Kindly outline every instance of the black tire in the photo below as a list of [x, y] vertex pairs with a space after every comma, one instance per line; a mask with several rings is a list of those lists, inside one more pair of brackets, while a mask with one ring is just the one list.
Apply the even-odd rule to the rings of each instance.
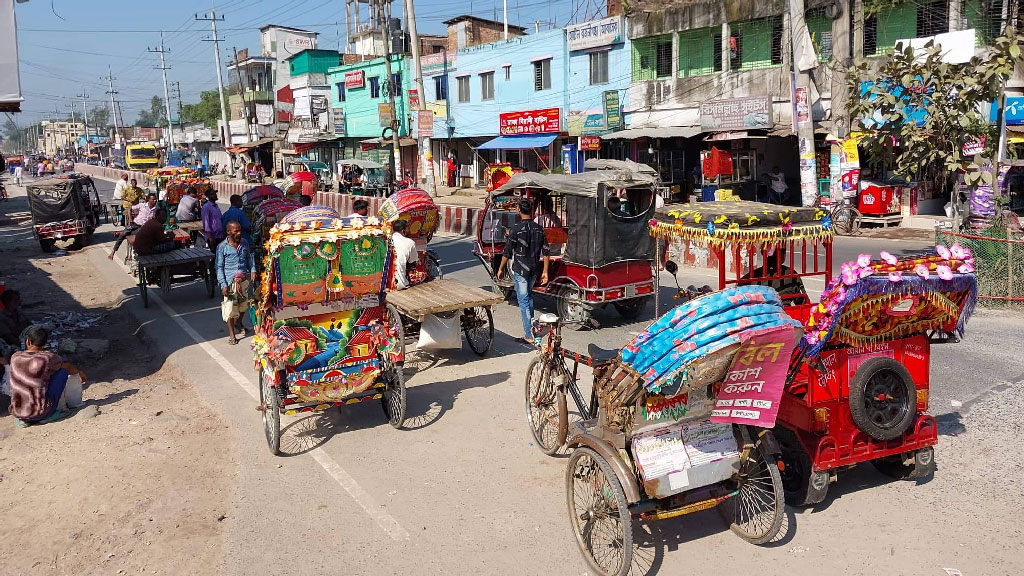
[[557, 315], [561, 318], [563, 323], [571, 326], [576, 330], [581, 330], [589, 327], [592, 311], [587, 308], [582, 304], [583, 298], [583, 292], [577, 287], [573, 285], [560, 287], [555, 294]]
[[841, 235], [859, 235], [862, 217], [859, 211], [851, 206], [845, 206], [836, 211], [833, 226], [836, 232]]
[[934, 451], [932, 447], [926, 447], [915, 452], [913, 456], [913, 463], [905, 464], [901, 455], [883, 459], [872, 460], [872, 463], [878, 471], [892, 478], [899, 480], [914, 480], [924, 478], [934, 473], [935, 469]]
[[780, 474], [775, 457], [767, 451], [768, 442], [763, 438], [759, 438], [750, 451], [745, 468], [741, 473], [737, 494], [717, 507], [734, 533], [752, 544], [759, 545], [767, 543], [776, 537], [781, 529], [785, 510], [784, 491]]
[[468, 346], [477, 356], [483, 356], [487, 354], [493, 344], [494, 332], [494, 326], [492, 314], [489, 308], [476, 307], [463, 311], [462, 326]]
[[54, 239], [46, 239], [40, 238], [39, 241], [40, 247], [44, 253], [52, 253], [54, 249]]
[[827, 472], [814, 472], [812, 461], [798, 440], [794, 432], [780, 425], [773, 428], [773, 433], [779, 445], [784, 468], [780, 473], [786, 504], [797, 507], [804, 507], [819, 503], [825, 499], [829, 483], [829, 476]]
[[852, 419], [863, 432], [876, 440], [885, 441], [901, 437], [911, 425], [916, 413], [916, 389], [909, 373], [903, 365], [888, 357], [874, 357], [865, 361], [858, 367], [850, 385], [849, 407]]
[[613, 303], [616, 310], [621, 317], [627, 320], [633, 320], [640, 316], [645, 307], [649, 297], [639, 297], [626, 300], [617, 301]]
[[403, 360], [400, 364], [404, 364], [405, 352], [405, 335], [402, 315], [393, 304], [388, 303], [386, 306], [388, 319], [391, 326], [392, 331], [395, 335], [396, 341], [401, 347]]
[[380, 377], [384, 383], [381, 400], [382, 407], [390, 425], [396, 429], [401, 429], [404, 424], [407, 406], [406, 397], [406, 389], [402, 367], [386, 361]]
[[[577, 542], [589, 566], [602, 576], [625, 576], [631, 569], [633, 550], [632, 520], [622, 486], [609, 465], [603, 458], [590, 448], [580, 447], [573, 451], [568, 463], [566, 479], [567, 506], [572, 529]], [[607, 553], [595, 552], [595, 539], [603, 535], [611, 539], [602, 547]], [[598, 523], [607, 524], [602, 531]]]
[[280, 452], [280, 398], [278, 392], [268, 381], [261, 366], [259, 370], [261, 413], [265, 435], [271, 453], [277, 456]]
[[542, 355], [533, 359], [527, 368], [525, 383], [525, 401], [527, 421], [535, 441], [542, 452], [550, 456], [558, 452], [564, 442], [567, 431], [567, 405], [564, 391], [557, 390], [551, 382], [550, 371]]

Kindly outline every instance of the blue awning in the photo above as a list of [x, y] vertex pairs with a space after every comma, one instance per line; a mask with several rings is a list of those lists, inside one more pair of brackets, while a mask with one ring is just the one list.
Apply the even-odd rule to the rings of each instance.
[[557, 134], [523, 134], [519, 135], [505, 135], [499, 136], [477, 147], [478, 150], [498, 149], [507, 150], [516, 150], [540, 148], [548, 146], [557, 136]]

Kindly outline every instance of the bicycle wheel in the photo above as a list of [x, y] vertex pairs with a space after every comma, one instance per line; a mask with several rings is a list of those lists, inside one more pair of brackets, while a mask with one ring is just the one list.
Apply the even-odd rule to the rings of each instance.
[[570, 458], [566, 476], [567, 502], [570, 520], [575, 537], [589, 565], [602, 576], [625, 576], [631, 568], [633, 549], [631, 517], [621, 484], [608, 463], [590, 448], [582, 447], [575, 449]]
[[527, 418], [532, 434], [540, 449], [547, 455], [554, 455], [564, 442], [567, 431], [567, 408], [565, 394], [554, 386], [548, 365], [544, 356], [535, 357], [528, 367], [525, 385], [525, 394]]
[[841, 235], [855, 235], [859, 234], [862, 217], [861, 213], [856, 209], [851, 206], [846, 205], [837, 210], [833, 218], [833, 226], [836, 232]]
[[767, 453], [765, 442], [759, 438], [751, 449], [744, 467], [740, 470], [738, 493], [718, 507], [720, 512], [729, 524], [731, 530], [748, 542], [759, 545], [771, 541], [781, 529], [785, 505], [784, 500], [784, 490], [779, 469], [773, 457]]
[[261, 366], [259, 370], [261, 408], [263, 425], [268, 446], [273, 455], [278, 455], [280, 451], [280, 398], [270, 379], [270, 376], [264, 374], [264, 370]]

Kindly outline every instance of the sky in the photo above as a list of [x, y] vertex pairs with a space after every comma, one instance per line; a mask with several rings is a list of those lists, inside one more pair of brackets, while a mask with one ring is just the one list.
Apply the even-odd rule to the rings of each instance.
[[[134, 123], [140, 109], [147, 108], [153, 95], [164, 96], [158, 54], [146, 50], [159, 47], [161, 30], [164, 38], [169, 83], [179, 82], [184, 103], [197, 102], [200, 91], [216, 89], [216, 73], [213, 43], [202, 40], [211, 38], [210, 22], [195, 21], [196, 12], [202, 17], [214, 9], [226, 19], [218, 24], [222, 66], [232, 59], [233, 48], [249, 48], [251, 53], [259, 53], [259, 27], [273, 23], [320, 32], [318, 47], [327, 49], [345, 47], [344, 0], [33, 0], [15, 4], [22, 89], [25, 100], [16, 121], [22, 126], [56, 114], [69, 115], [73, 101], [76, 115], [81, 116], [82, 100], [76, 96], [87, 93], [90, 107], [109, 101], [107, 79], [109, 65], [126, 123]], [[532, 31], [536, 20], [551, 21], [558, 27], [595, 15], [604, 0], [507, 0], [510, 24], [522, 25]], [[445, 34], [444, 20], [463, 14], [501, 20], [502, 0], [414, 0], [420, 34]], [[392, 3], [393, 16], [402, 15], [402, 1]]]

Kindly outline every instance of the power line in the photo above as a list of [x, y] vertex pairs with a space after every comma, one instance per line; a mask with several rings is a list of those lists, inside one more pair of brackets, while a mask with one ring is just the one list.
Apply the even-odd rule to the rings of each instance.
[[224, 16], [218, 18], [215, 11], [211, 11], [209, 16], [205, 16], [201, 19], [196, 13], [195, 18], [198, 21], [207, 21], [211, 22], [213, 37], [203, 41], [212, 41], [214, 44], [214, 49], [217, 78], [217, 82], [221, 111], [222, 121], [224, 125], [223, 130], [224, 135], [222, 142], [225, 148], [231, 147], [232, 143], [230, 127], [225, 98], [223, 85], [219, 47], [219, 43], [222, 39], [217, 36], [217, 20], [224, 21]]

